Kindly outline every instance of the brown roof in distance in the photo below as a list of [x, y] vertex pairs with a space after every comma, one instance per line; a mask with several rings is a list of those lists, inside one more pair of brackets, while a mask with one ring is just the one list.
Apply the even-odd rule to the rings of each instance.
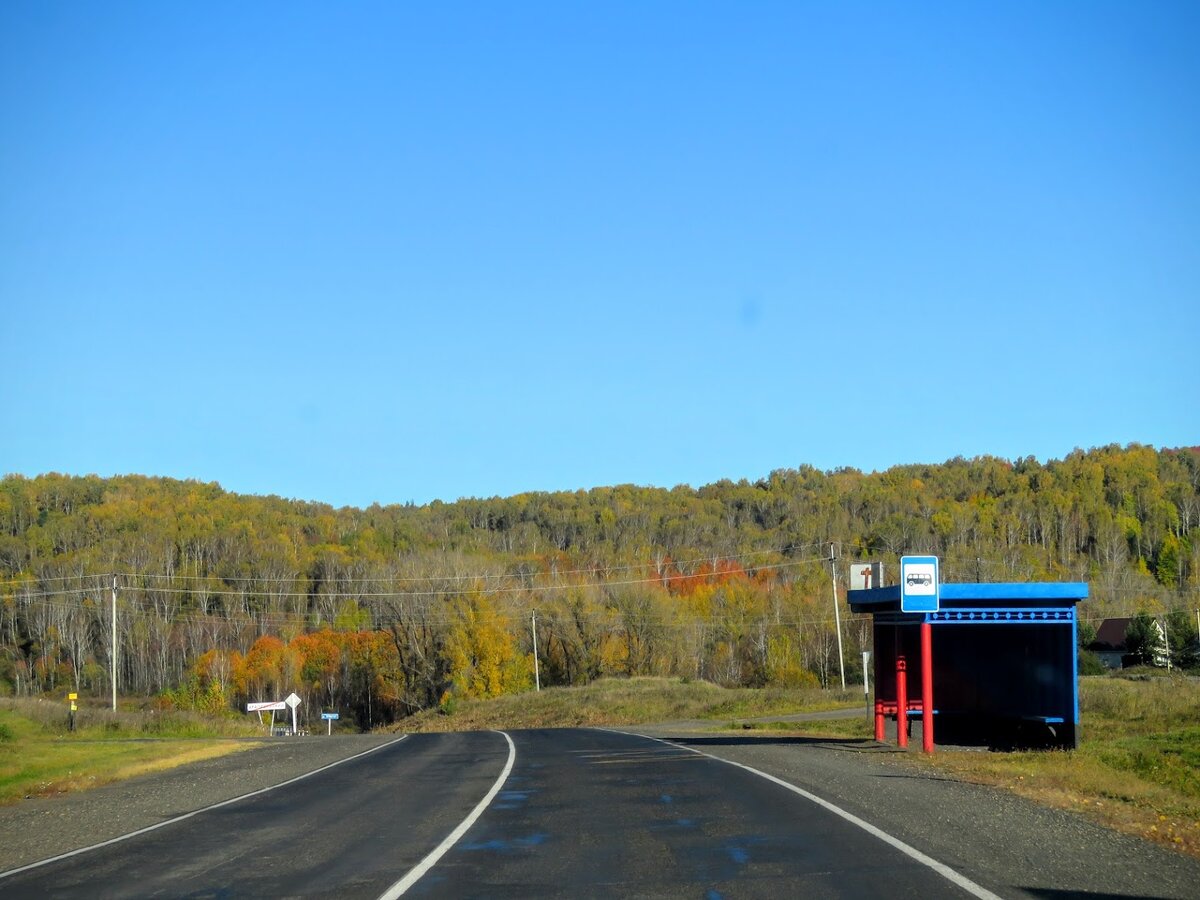
[[1132, 619], [1127, 617], [1125, 618], [1117, 618], [1105, 619], [1097, 630], [1095, 638], [1090, 647], [1100, 649], [1120, 650], [1125, 648], [1125, 634]]

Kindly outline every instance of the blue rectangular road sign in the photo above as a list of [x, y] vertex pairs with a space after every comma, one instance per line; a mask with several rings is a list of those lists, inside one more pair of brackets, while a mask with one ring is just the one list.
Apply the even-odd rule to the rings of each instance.
[[339, 713], [335, 712], [323, 712], [320, 717], [324, 720], [339, 720]]
[[900, 560], [901, 612], [938, 612], [940, 605], [939, 559], [935, 556], [905, 556]]

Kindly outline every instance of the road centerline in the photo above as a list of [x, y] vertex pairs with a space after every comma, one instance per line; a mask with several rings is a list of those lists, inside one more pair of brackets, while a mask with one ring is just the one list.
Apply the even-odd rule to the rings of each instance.
[[506, 732], [496, 731], [507, 741], [509, 752], [505, 766], [496, 781], [488, 792], [462, 822], [432, 851], [401, 879], [394, 884], [380, 896], [379, 900], [395, 900], [400, 897], [422, 877], [456, 844], [488, 807], [499, 792], [510, 774], [514, 765], [516, 756], [515, 746], [511, 738]]

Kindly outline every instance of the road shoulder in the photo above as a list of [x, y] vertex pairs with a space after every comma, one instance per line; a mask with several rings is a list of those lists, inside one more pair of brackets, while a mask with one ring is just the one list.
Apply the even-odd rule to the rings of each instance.
[[248, 750], [83, 791], [48, 797], [38, 797], [0, 808], [0, 871], [5, 871], [127, 834], [196, 810], [280, 783], [397, 739], [395, 735], [360, 735], [271, 738]]

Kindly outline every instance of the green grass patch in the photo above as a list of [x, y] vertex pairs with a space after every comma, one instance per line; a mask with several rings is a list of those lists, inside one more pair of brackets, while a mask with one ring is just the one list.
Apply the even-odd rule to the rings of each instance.
[[257, 729], [247, 730], [245, 723], [216, 719], [205, 722], [202, 717], [186, 714], [86, 709], [78, 712], [75, 731], [70, 731], [64, 705], [48, 701], [0, 699], [0, 797], [0, 803], [10, 803], [28, 797], [85, 789], [141, 774], [225, 754], [253, 746], [247, 742], [228, 740], [229, 736], [259, 733]]

